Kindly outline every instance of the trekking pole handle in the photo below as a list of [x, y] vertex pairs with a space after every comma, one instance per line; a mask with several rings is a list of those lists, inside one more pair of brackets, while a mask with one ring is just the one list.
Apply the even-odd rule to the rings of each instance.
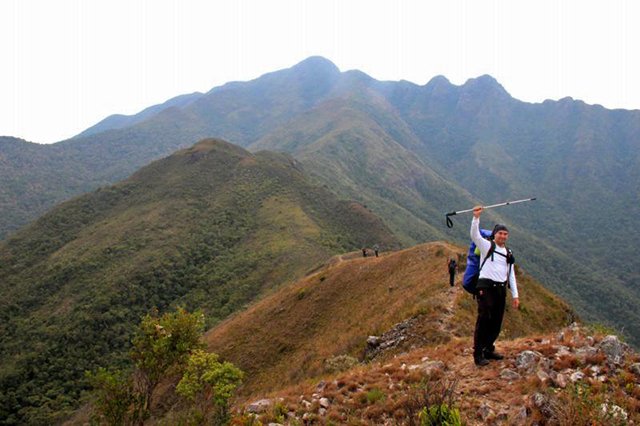
[[446, 223], [448, 228], [452, 228], [453, 227], [453, 223], [451, 219], [450, 220], [450, 216], [456, 215], [458, 213], [454, 211], [455, 212], [447, 213], [446, 216]]
[[[512, 201], [495, 204], [487, 206], [483, 206], [483, 209], [488, 209], [503, 206], [515, 204], [530, 201], [536, 200], [536, 197]], [[453, 227], [453, 223], [449, 216], [451, 216], [472, 211], [476, 208], [469, 209], [447, 213], [446, 214], [446, 221], [447, 227], [451, 228]]]

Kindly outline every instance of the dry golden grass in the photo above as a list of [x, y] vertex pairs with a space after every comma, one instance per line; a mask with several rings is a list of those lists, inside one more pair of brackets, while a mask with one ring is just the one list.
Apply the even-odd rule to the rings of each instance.
[[[285, 398], [288, 408], [299, 415], [312, 411], [318, 424], [375, 424], [406, 425], [417, 424], [417, 413], [425, 406], [432, 406], [435, 401], [446, 400], [459, 409], [465, 425], [493, 424], [500, 417], [502, 424], [514, 424], [517, 420], [518, 410], [528, 408], [527, 424], [570, 424], [573, 417], [580, 424], [598, 424], [600, 404], [604, 402], [617, 405], [627, 411], [630, 420], [637, 421], [640, 417], [640, 396], [635, 383], [638, 379], [626, 367], [605, 383], [593, 380], [586, 381], [579, 392], [572, 384], [565, 389], [553, 388], [541, 382], [535, 374], [526, 375], [521, 379], [508, 381], [501, 378], [499, 373], [505, 368], [515, 369], [515, 359], [523, 350], [536, 350], [549, 345], [543, 340], [553, 340], [551, 335], [501, 341], [498, 348], [506, 355], [505, 360], [491, 363], [483, 368], [476, 367], [468, 350], [469, 339], [452, 339], [448, 344], [419, 348], [384, 362], [375, 362], [338, 375], [324, 378], [326, 385], [321, 392], [316, 389], [317, 381], [289, 387], [270, 396]], [[446, 366], [444, 371], [430, 377], [408, 367], [421, 363], [424, 359], [444, 361]], [[547, 395], [555, 417], [550, 419], [530, 404], [530, 396], [537, 392]], [[316, 393], [331, 400], [330, 408], [324, 416], [318, 414], [316, 402], [309, 408], [303, 407], [300, 398], [311, 401]], [[478, 408], [487, 403], [495, 413], [484, 420], [477, 416]], [[573, 357], [562, 357], [561, 362], [575, 363]], [[450, 398], [446, 399], [447, 391], [451, 391]]]
[[[476, 308], [474, 299], [458, 287], [449, 289], [446, 261], [449, 257], [464, 257], [464, 248], [441, 242], [434, 242], [395, 252], [382, 253], [380, 258], [370, 257], [362, 258], [359, 251], [334, 257], [324, 266], [315, 267], [311, 273], [298, 282], [286, 286], [210, 330], [205, 336], [209, 349], [245, 370], [247, 379], [240, 391], [240, 396], [258, 395], [312, 378], [327, 375], [325, 360], [342, 354], [362, 359], [367, 336], [383, 334], [395, 324], [412, 317], [418, 320], [411, 330], [412, 337], [382, 357], [381, 362], [393, 355], [408, 351], [415, 347], [433, 347], [438, 349], [454, 340], [454, 344], [437, 356], [445, 362], [463, 351], [469, 344], [475, 322]], [[508, 309], [505, 317], [503, 337], [514, 337], [554, 330], [564, 325], [571, 314], [568, 306], [526, 275], [518, 279], [523, 310]], [[468, 337], [457, 342], [456, 337]]]
[[[449, 300], [442, 293], [447, 284], [446, 257], [461, 252], [460, 248], [444, 243], [431, 243], [392, 253], [383, 253], [380, 258], [343, 256], [333, 260], [330, 265], [275, 293], [226, 321], [207, 333], [206, 340], [210, 350], [233, 362], [248, 373], [244, 392], [264, 391], [323, 374], [324, 359], [346, 354], [361, 359], [367, 336], [382, 333], [400, 321], [424, 312], [442, 312]], [[448, 339], [433, 327], [422, 326], [420, 333], [426, 340], [443, 341]]]

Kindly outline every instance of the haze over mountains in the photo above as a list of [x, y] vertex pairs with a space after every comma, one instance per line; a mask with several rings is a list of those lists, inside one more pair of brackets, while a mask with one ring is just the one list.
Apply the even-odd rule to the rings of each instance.
[[[491, 76], [482, 76], [457, 87], [438, 76], [422, 87], [408, 82], [380, 82], [359, 71], [341, 72], [328, 60], [314, 56], [286, 70], [270, 73], [252, 81], [229, 83], [207, 93], [180, 96], [133, 116], [111, 116], [72, 139], [47, 146], [8, 137], [0, 137], [0, 259], [0, 284], [6, 297], [1, 307], [2, 333], [7, 336], [0, 351], [5, 367], [0, 378], [15, 390], [2, 404], [24, 404], [22, 416], [46, 416], [49, 406], [61, 411], [79, 395], [76, 388], [52, 403], [56, 388], [75, 381], [90, 359], [107, 354], [117, 361], [127, 344], [126, 333], [142, 312], [154, 306], [165, 308], [180, 303], [207, 309], [213, 324], [272, 287], [300, 276], [321, 259], [374, 242], [387, 248], [439, 239], [467, 243], [469, 216], [459, 216], [452, 231], [444, 226], [444, 212], [535, 195], [539, 201], [488, 212], [482, 222], [487, 228], [497, 221], [507, 223], [518, 263], [588, 318], [621, 327], [633, 343], [640, 343], [640, 268], [631, 258], [640, 248], [633, 225], [640, 219], [640, 111], [608, 110], [568, 98], [531, 105], [514, 99]], [[27, 227], [17, 230], [62, 201], [89, 191], [95, 191], [60, 205]], [[39, 379], [26, 386], [19, 379], [30, 373]], [[42, 392], [36, 401], [24, 402], [35, 389]], [[95, 190], [127, 177], [146, 165], [129, 179], [114, 186]], [[83, 319], [97, 326], [85, 329]]]
[[65, 198], [123, 178], [148, 162], [205, 137], [220, 137], [251, 150], [266, 148], [291, 153], [314, 178], [341, 196], [361, 201], [382, 217], [405, 245], [442, 237], [466, 240], [466, 218], [460, 217], [453, 233], [443, 228], [443, 213], [479, 202], [489, 203], [537, 195], [536, 204], [502, 209], [492, 218], [512, 225], [514, 248], [521, 254], [519, 260], [553, 289], [565, 295], [587, 317], [622, 325], [636, 342], [640, 335], [638, 311], [640, 268], [620, 253], [634, 253], [640, 248], [631, 226], [637, 219], [640, 182], [640, 111], [608, 110], [568, 98], [533, 105], [513, 99], [491, 76], [482, 76], [457, 87], [439, 75], [423, 87], [407, 82], [379, 82], [359, 71], [340, 72], [329, 60], [314, 56], [288, 69], [267, 74], [253, 81], [230, 83], [204, 94], [185, 95], [166, 102], [167, 108], [152, 107], [135, 116], [107, 119], [73, 139], [50, 145], [36, 145], [9, 138], [0, 138], [0, 209], [0, 233], [5, 235]]

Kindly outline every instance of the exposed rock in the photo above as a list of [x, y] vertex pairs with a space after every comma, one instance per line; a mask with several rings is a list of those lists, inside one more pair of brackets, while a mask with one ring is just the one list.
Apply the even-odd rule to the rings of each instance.
[[567, 385], [567, 378], [565, 374], [559, 373], [553, 379], [553, 381], [556, 386], [564, 389]]
[[503, 369], [500, 374], [501, 379], [512, 381], [513, 380], [517, 380], [521, 378], [521, 375], [515, 371], [514, 371], [510, 369]]
[[525, 406], [521, 406], [523, 407], [520, 407], [515, 410], [515, 414], [512, 415], [510, 424], [521, 426], [519, 425], [525, 425], [527, 421], [528, 414], [527, 407]]
[[557, 346], [557, 348], [556, 357], [560, 357], [571, 354], [571, 352], [570, 348], [566, 346], [560, 345], [561, 346]]
[[315, 390], [317, 391], [315, 392], [321, 393], [324, 391], [327, 385], [327, 383], [323, 380], [318, 383]]
[[538, 362], [541, 358], [541, 354], [530, 350], [526, 350], [521, 352], [516, 359], [516, 366], [519, 370], [532, 371]]
[[426, 342], [422, 336], [413, 332], [413, 328], [418, 324], [418, 317], [413, 317], [394, 325], [391, 329], [380, 336], [369, 336], [367, 340], [367, 344], [364, 355], [365, 359], [372, 360], [385, 351], [398, 347], [405, 341], [410, 338], [413, 340], [418, 340], [422, 343]]
[[586, 363], [586, 362], [589, 357], [593, 357], [598, 354], [597, 353], [597, 349], [594, 347], [590, 346], [586, 346], [580, 348], [576, 350], [576, 356], [580, 361], [582, 363]]
[[547, 385], [550, 381], [551, 379], [549, 375], [544, 370], [540, 369], [538, 371], [537, 369], [536, 375], [543, 385]]
[[628, 413], [622, 408], [614, 404], [610, 405], [603, 403], [601, 407], [602, 414], [607, 418], [613, 420], [622, 420], [626, 421], [628, 418]]
[[283, 426], [282, 424], [278, 423], [268, 423], [268, 426]]
[[531, 398], [532, 403], [544, 416], [548, 418], [552, 416], [553, 412], [550, 401], [549, 401], [548, 397], [540, 393], [534, 393]]
[[329, 407], [330, 403], [329, 399], [327, 398], [321, 398], [319, 401], [320, 406], [326, 409], [327, 408]]
[[478, 417], [484, 421], [491, 417], [495, 417], [495, 413], [491, 406], [490, 407], [487, 403], [483, 403], [478, 409], [476, 413]]
[[266, 412], [271, 406], [273, 404], [272, 400], [268, 399], [263, 399], [256, 401], [248, 405], [246, 409], [247, 412], [252, 413], [258, 414]]
[[584, 379], [585, 375], [580, 371], [576, 371], [570, 375], [570, 379], [572, 383], [575, 383]]
[[640, 363], [635, 363], [630, 366], [630, 371], [634, 373], [635, 375], [640, 376]]
[[607, 363], [615, 365], [621, 365], [623, 361], [624, 357], [625, 347], [620, 341], [617, 336], [613, 335], [608, 335], [602, 340], [598, 346], [598, 349], [604, 353], [607, 358]]
[[326, 409], [321, 407], [320, 409], [319, 407], [318, 414], [321, 416], [325, 416], [327, 412], [327, 410]]
[[409, 370], [421, 370], [424, 374], [429, 376], [433, 374], [434, 372], [438, 371], [442, 371], [446, 368], [444, 362], [440, 361], [427, 361], [421, 364], [407, 366]]

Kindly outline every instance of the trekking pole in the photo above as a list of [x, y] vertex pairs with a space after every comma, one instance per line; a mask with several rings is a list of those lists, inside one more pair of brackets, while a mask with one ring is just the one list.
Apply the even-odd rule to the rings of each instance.
[[[488, 209], [498, 207], [515, 204], [530, 201], [536, 200], [535, 196], [534, 198], [522, 199], [523, 200], [510, 201], [502, 203], [487, 206], [483, 206], [482, 205], [483, 209]], [[470, 212], [474, 210], [474, 208], [469, 209], [447, 213], [446, 214], [446, 221], [448, 229], [453, 227], [453, 223], [449, 216], [451, 216], [463, 213]]]

